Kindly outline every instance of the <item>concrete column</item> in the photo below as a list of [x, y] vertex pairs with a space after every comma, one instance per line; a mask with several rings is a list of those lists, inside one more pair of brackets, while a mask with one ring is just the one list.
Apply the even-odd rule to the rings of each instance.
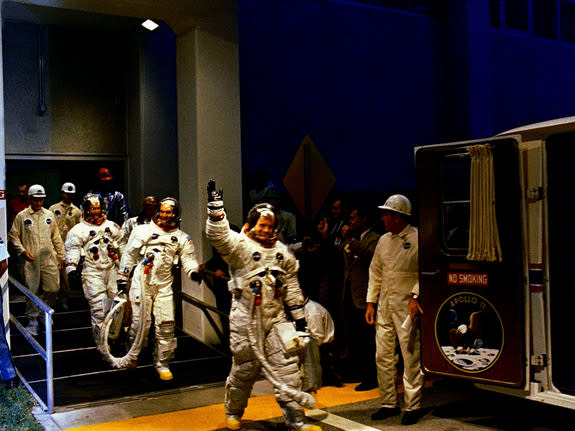
[[[241, 159], [239, 84], [238, 44], [206, 31], [195, 29], [183, 34], [178, 35], [176, 40], [178, 112], [178, 157], [180, 196], [183, 214], [182, 229], [191, 235], [196, 247], [196, 253], [201, 264], [211, 258], [211, 248], [204, 234], [206, 215], [206, 185], [210, 178], [215, 179], [218, 187], [224, 188], [224, 200], [228, 215], [233, 223], [241, 225], [242, 209], [242, 182]], [[184, 303], [183, 314], [185, 331], [207, 342], [213, 341], [214, 333], [199, 309]], [[183, 291], [209, 303], [216, 304], [210, 290], [182, 277], [182, 287]]]
[[[4, 81], [3, 70], [2, 31], [0, 31], [0, 159], [0, 193], [2, 194], [0, 197], [0, 236], [7, 247], [7, 228], [6, 199], [6, 171], [5, 148], [5, 133], [4, 110]], [[9, 298], [7, 285], [8, 277], [8, 272], [7, 270], [0, 280], [3, 310], [3, 322], [9, 322]], [[9, 327], [7, 327], [6, 336], [8, 343], [10, 343], [10, 336]], [[2, 21], [2, 9], [0, 6], [0, 24]]]

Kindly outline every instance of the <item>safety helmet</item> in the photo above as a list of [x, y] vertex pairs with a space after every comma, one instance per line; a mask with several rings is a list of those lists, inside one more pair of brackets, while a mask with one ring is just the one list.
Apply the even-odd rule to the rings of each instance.
[[90, 215], [89, 212], [91, 208], [95, 203], [99, 203], [100, 207], [103, 212], [103, 204], [101, 196], [99, 194], [89, 193], [84, 196], [84, 197], [81, 205], [84, 216], [87, 217]]
[[74, 184], [70, 182], [67, 182], [63, 184], [61, 188], [61, 191], [69, 194], [75, 194], [76, 192], [76, 188]]
[[[177, 199], [170, 197], [166, 197], [161, 200], [158, 206], [158, 209], [156, 213], [153, 218], [154, 222], [158, 225], [164, 227], [174, 227], [179, 227], [181, 220], [180, 216], [181, 214], [181, 208], [179, 203]], [[166, 204], [172, 207], [173, 214], [171, 218], [168, 223], [170, 225], [166, 226], [165, 222], [161, 221], [159, 218], [159, 212], [161, 207]]]
[[247, 219], [248, 228], [250, 229], [256, 225], [260, 217], [265, 217], [274, 216], [274, 229], [276, 228], [278, 223], [278, 219], [275, 207], [268, 203], [261, 203], [257, 204], [248, 212]]
[[384, 204], [378, 207], [378, 208], [395, 212], [408, 216], [411, 216], [412, 211], [412, 207], [410, 202], [408, 198], [400, 194], [396, 194], [389, 197]]
[[98, 172], [98, 179], [101, 181], [108, 181], [113, 179], [112, 173], [111, 173], [110, 169], [106, 168], [100, 168]]
[[33, 184], [28, 190], [28, 196], [33, 197], [42, 198], [46, 197], [46, 195], [45, 190], [43, 186], [38, 184]]

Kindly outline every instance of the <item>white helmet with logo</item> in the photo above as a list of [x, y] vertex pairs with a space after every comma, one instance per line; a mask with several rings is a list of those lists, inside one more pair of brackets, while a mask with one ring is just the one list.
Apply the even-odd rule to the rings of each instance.
[[44, 198], [46, 195], [44, 187], [38, 184], [33, 184], [28, 190], [28, 195], [32, 197]]
[[393, 211], [404, 215], [411, 216], [412, 208], [411, 204], [408, 198], [400, 194], [396, 194], [389, 197], [384, 204], [377, 208]]
[[61, 188], [61, 191], [67, 193], [72, 194], [76, 193], [76, 188], [74, 184], [70, 182], [67, 182], [63, 184]]

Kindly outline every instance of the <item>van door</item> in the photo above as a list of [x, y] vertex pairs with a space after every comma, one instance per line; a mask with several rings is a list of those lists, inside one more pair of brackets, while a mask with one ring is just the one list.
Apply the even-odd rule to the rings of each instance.
[[572, 197], [575, 174], [573, 167], [573, 157], [575, 157], [575, 133], [570, 132], [549, 136], [545, 142], [547, 165], [548, 249], [549, 275], [549, 296], [550, 300], [549, 313], [551, 336], [551, 360], [553, 384], [562, 392], [575, 395], [575, 369], [573, 365], [575, 354], [575, 345], [573, 339], [575, 292], [573, 285], [573, 245], [575, 241], [575, 231], [572, 227], [575, 205]]
[[[520, 174], [517, 141], [509, 137], [481, 141], [465, 142], [416, 148], [417, 191], [419, 210], [420, 287], [422, 309], [422, 355], [423, 367], [426, 372], [448, 376], [455, 376], [485, 383], [496, 383], [511, 386], [518, 386], [524, 383], [524, 304]], [[467, 148], [480, 144], [490, 144], [492, 157], [495, 203], [495, 218], [499, 235], [501, 261], [490, 262], [467, 259], [469, 246], [471, 159]]]

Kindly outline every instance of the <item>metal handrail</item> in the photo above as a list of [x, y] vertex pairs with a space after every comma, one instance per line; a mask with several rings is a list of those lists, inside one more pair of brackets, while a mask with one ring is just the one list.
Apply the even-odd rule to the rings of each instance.
[[54, 407], [53, 363], [52, 325], [52, 316], [55, 310], [48, 306], [37, 296], [17, 280], [9, 275], [9, 282], [28, 298], [44, 311], [45, 333], [45, 350], [42, 346], [18, 320], [10, 312], [10, 321], [34, 348], [46, 362], [46, 374], [47, 396], [46, 402], [36, 393], [32, 387], [16, 367], [16, 371], [21, 381], [28, 390], [40, 405], [45, 412], [52, 414]]
[[[220, 310], [216, 307], [210, 304], [196, 298], [182, 291], [173, 292], [180, 296], [182, 300], [200, 309], [210, 324], [219, 339], [221, 345], [225, 345], [227, 343], [226, 336], [210, 313], [212, 312], [229, 321], [229, 314], [226, 313]], [[214, 275], [217, 273], [206, 269], [205, 268], [202, 272]], [[220, 276], [219, 278], [226, 281], [230, 278], [226, 276]], [[230, 355], [227, 352], [226, 355]]]

